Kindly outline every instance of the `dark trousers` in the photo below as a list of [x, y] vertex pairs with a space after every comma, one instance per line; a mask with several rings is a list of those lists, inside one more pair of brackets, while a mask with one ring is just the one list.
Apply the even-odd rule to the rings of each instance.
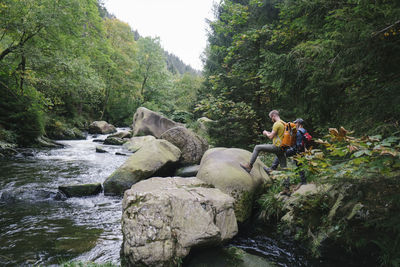
[[[288, 157], [296, 155], [298, 152], [294, 149], [289, 148], [285, 153], [286, 157]], [[301, 184], [306, 184], [306, 180], [305, 173], [302, 169], [299, 173], [301, 181]], [[276, 170], [279, 164], [279, 160], [278, 157], [276, 157], [271, 167], [271, 169]], [[290, 183], [290, 178], [286, 178], [288, 179], [285, 179], [283, 185], [284, 183], [285, 188], [289, 189]], [[295, 161], [297, 167], [303, 165], [296, 160]]]

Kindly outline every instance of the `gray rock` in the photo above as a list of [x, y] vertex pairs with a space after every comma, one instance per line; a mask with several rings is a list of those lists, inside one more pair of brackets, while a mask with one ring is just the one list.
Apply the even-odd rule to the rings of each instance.
[[132, 123], [133, 133], [135, 136], [140, 135], [151, 135], [159, 138], [165, 131], [181, 125], [163, 116], [144, 107], [139, 107], [133, 117], [133, 125]]
[[43, 136], [36, 138], [37, 143], [40, 147], [57, 148], [64, 147], [63, 145], [56, 142], [50, 139]]
[[111, 145], [123, 145], [124, 143], [128, 141], [129, 140], [125, 140], [117, 137], [107, 137], [104, 142], [104, 144]]
[[156, 140], [157, 139], [153, 136], [148, 135], [148, 136], [133, 137], [125, 143], [124, 142], [123, 147], [127, 149], [132, 152], [136, 152], [148, 142]]
[[206, 140], [184, 127], [180, 126], [169, 129], [165, 132], [159, 137], [168, 141], [176, 146], [182, 151], [181, 162], [184, 166], [185, 165], [199, 164], [202, 157], [205, 152], [208, 148], [208, 144]]
[[179, 260], [188, 255], [192, 247], [214, 246], [232, 238], [237, 234], [238, 229], [233, 207], [234, 199], [215, 188], [208, 188], [208, 185], [195, 178], [185, 178], [152, 178], [133, 185], [131, 189], [125, 192], [123, 202], [122, 228], [123, 238], [122, 252], [131, 266], [172, 266], [177, 265]]
[[7, 143], [0, 141], [0, 154], [2, 154], [4, 158], [5, 157], [14, 156], [18, 154], [18, 151], [14, 148], [16, 148], [16, 145], [14, 144]]
[[179, 160], [181, 152], [178, 148], [165, 140], [154, 140], [147, 143], [139, 150], [127, 159], [128, 160], [104, 181], [104, 192], [108, 195], [122, 195], [124, 191], [130, 188], [134, 184], [141, 180], [146, 179], [154, 175], [159, 176], [166, 176], [171, 175], [175, 172], [176, 166], [175, 166]]
[[200, 165], [194, 165], [192, 166], [188, 166], [180, 168], [177, 170], [175, 176], [182, 177], [195, 177], [197, 174], [200, 167]]
[[96, 152], [99, 153], [107, 153], [107, 151], [103, 148], [99, 146], [96, 147]]
[[254, 195], [257, 189], [262, 185], [264, 181], [270, 181], [268, 176], [263, 169], [264, 165], [261, 161], [257, 159], [250, 174], [240, 167], [240, 163], [248, 162], [251, 156], [250, 152], [242, 149], [232, 148], [214, 148], [207, 151], [202, 158], [199, 170], [196, 177], [205, 182], [213, 185], [217, 188], [233, 197], [235, 200], [235, 211], [238, 222], [243, 222], [250, 217], [252, 208]]
[[116, 132], [116, 128], [113, 125], [109, 124], [105, 121], [94, 121], [89, 127], [89, 133], [94, 134], [107, 134]]
[[122, 131], [118, 132], [114, 134], [107, 136], [110, 137], [115, 137], [123, 139], [126, 138], [130, 138], [132, 137], [132, 133], [129, 131]]
[[58, 187], [59, 191], [63, 193], [66, 197], [79, 197], [90, 196], [99, 194], [102, 190], [102, 187], [100, 183], [97, 183], [93, 184], [82, 184], [66, 185], [62, 185]]

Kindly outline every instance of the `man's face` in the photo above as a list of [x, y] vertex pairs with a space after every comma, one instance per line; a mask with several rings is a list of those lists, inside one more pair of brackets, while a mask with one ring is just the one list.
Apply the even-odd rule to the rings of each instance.
[[275, 115], [271, 115], [273, 116], [270, 116], [270, 119], [273, 121], [271, 122], [275, 122]]

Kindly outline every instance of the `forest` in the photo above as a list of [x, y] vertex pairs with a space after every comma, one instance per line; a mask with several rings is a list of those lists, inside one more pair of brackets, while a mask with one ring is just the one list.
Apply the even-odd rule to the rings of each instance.
[[283, 120], [293, 120], [298, 117], [303, 118], [312, 132], [326, 135], [327, 128], [342, 126], [357, 131], [358, 135], [381, 133], [388, 135], [399, 130], [400, 106], [400, 73], [399, 69], [400, 53], [400, 1], [391, 0], [360, 0], [339, 1], [319, 0], [300, 1], [290, 0], [258, 0], [244, 1], [224, 1], [215, 11], [217, 19], [210, 23], [209, 43], [206, 52], [206, 60], [204, 70], [205, 83], [197, 110], [205, 113], [209, 117], [220, 122], [215, 137], [221, 136], [217, 132], [226, 132], [230, 136], [218, 141], [227, 146], [238, 145], [245, 147], [256, 142], [262, 130], [271, 125], [268, 116], [270, 110], [277, 109], [281, 112]]
[[38, 136], [73, 127], [84, 129], [88, 122], [95, 120], [106, 120], [116, 125], [125, 126], [130, 125], [134, 111], [141, 105], [171, 115], [175, 113], [184, 113], [192, 110], [196, 99], [196, 92], [202, 81], [200, 73], [182, 62], [178, 57], [163, 50], [159, 38], [142, 37], [128, 25], [107, 12], [102, 3], [95, 0], [82, 1], [78, 0], [66, 1], [5, 0], [0, 2], [0, 87], [1, 91], [0, 112], [0, 139], [25, 146], [33, 144]]

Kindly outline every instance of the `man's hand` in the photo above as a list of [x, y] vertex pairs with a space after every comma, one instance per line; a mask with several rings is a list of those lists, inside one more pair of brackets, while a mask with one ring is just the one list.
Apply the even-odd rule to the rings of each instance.
[[270, 132], [265, 130], [261, 133], [265, 136], [267, 136], [271, 133]]

